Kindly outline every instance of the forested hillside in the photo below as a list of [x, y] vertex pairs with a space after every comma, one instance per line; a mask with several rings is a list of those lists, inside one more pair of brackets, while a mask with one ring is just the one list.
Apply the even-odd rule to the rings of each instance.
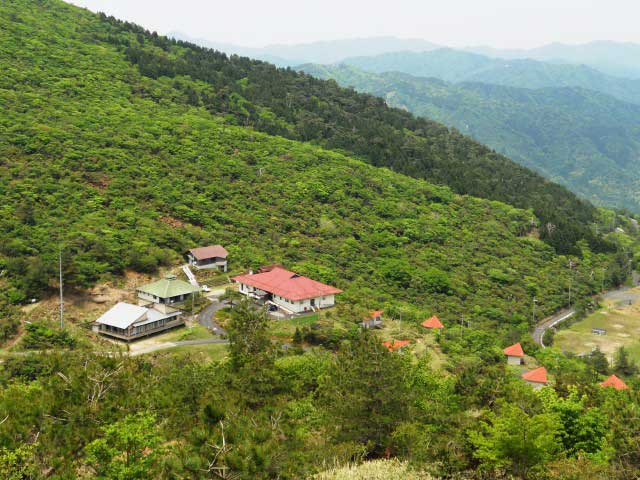
[[[542, 351], [528, 338], [533, 322], [569, 302], [584, 311], [591, 293], [623, 281], [628, 272], [634, 239], [614, 230], [623, 217], [578, 201], [568, 192], [446, 128], [382, 106], [383, 101], [287, 71], [170, 42], [58, 1], [17, 0], [0, 5], [0, 327], [32, 310], [18, 305], [55, 288], [58, 251], [63, 251], [65, 292], [82, 297], [94, 283], [118, 279], [127, 269], [155, 274], [160, 266], [177, 265], [186, 248], [213, 242], [227, 246], [232, 269], [244, 270], [275, 261], [343, 289], [338, 305], [305, 332], [317, 337], [314, 344], [296, 337], [285, 345], [272, 337], [264, 312], [243, 301], [227, 309], [228, 354], [223, 360], [177, 351], [133, 357], [67, 341], [59, 352], [51, 339], [72, 335], [38, 316], [27, 330], [44, 326], [43, 342], [30, 351], [0, 350], [0, 478], [201, 479], [333, 478], [351, 470], [417, 478], [576, 478], [575, 471], [623, 479], [637, 474], [638, 393], [598, 388], [597, 384], [611, 368], [590, 358], [568, 358], [553, 350]], [[546, 224], [530, 210], [457, 193], [450, 188], [369, 164], [412, 146], [414, 158], [433, 163], [417, 177], [457, 166], [482, 188], [506, 184], [498, 193], [546, 207]], [[405, 352], [391, 352], [381, 345], [382, 335], [358, 328], [358, 323], [371, 308], [383, 308], [412, 340]], [[520, 379], [520, 369], [507, 366], [501, 349], [516, 340], [525, 344], [528, 366], [545, 365], [557, 386], [536, 393]], [[446, 325], [443, 332], [428, 332], [419, 322], [437, 313]], [[570, 261], [537, 236], [576, 252]], [[342, 465], [383, 458], [400, 458], [351, 469]], [[567, 215], [567, 224], [549, 225], [553, 215]], [[326, 148], [344, 143], [342, 152]]]
[[167, 77], [178, 80], [183, 74], [206, 83], [212, 88], [198, 91], [185, 84], [182, 91], [190, 104], [205, 107], [209, 112], [226, 116], [228, 122], [297, 140], [313, 142], [326, 148], [342, 150], [376, 166], [385, 166], [402, 173], [448, 186], [457, 192], [505, 202], [520, 208], [532, 208], [543, 224], [551, 227], [540, 231], [541, 237], [560, 252], [577, 252], [576, 241], [584, 238], [597, 250], [607, 249], [593, 235], [588, 225], [594, 222], [596, 213], [593, 207], [568, 191], [457, 132], [432, 121], [417, 118], [404, 111], [388, 108], [382, 99], [338, 87], [336, 83], [318, 80], [291, 70], [278, 69], [269, 64], [238, 57], [230, 57], [210, 50], [152, 35], [137, 26], [103, 18], [104, 22], [88, 30], [87, 37], [96, 44], [116, 46], [143, 75], [153, 78]]
[[[218, 92], [209, 84], [185, 77], [152, 79], [143, 75], [118, 48], [85, 42], [86, 32], [110, 26], [87, 13], [56, 3], [39, 8], [39, 22], [14, 5], [4, 6], [1, 63], [6, 66], [1, 86], [2, 130], [1, 250], [4, 266], [13, 286], [8, 295], [19, 302], [45, 291], [55, 278], [58, 248], [64, 251], [66, 285], [86, 288], [107, 275], [119, 275], [129, 268], [146, 273], [173, 262], [191, 245], [213, 240], [230, 246], [236, 266], [251, 267], [274, 260], [344, 288], [347, 300], [365, 304], [361, 291], [371, 290], [366, 302], [411, 301], [416, 310], [436, 304], [452, 314], [472, 310], [492, 323], [512, 315], [515, 324], [528, 329], [528, 304], [515, 300], [544, 292], [543, 311], [563, 304], [569, 272], [551, 248], [534, 238], [540, 232], [555, 233], [530, 213], [502, 204], [454, 194], [451, 190], [373, 167], [318, 147], [263, 134], [235, 125], [236, 117], [212, 115], [207, 108], [192, 105], [193, 96], [214, 98]], [[79, 18], [76, 23], [55, 21], [66, 14]], [[274, 123], [280, 121], [264, 109], [260, 113]], [[594, 278], [582, 285], [587, 290], [598, 285]], [[583, 242], [577, 246], [582, 254], [587, 247]], [[230, 95], [240, 105], [239, 96]]]
[[640, 211], [640, 177], [638, 166], [640, 155], [640, 106], [620, 101], [606, 95], [576, 87], [528, 89], [478, 83], [449, 83], [433, 78], [416, 77], [396, 72], [375, 74], [346, 65], [306, 65], [301, 67], [306, 72], [319, 78], [336, 80], [340, 85], [382, 97], [390, 106], [407, 109], [417, 115], [433, 119], [458, 129], [541, 174], [570, 188], [581, 196], [599, 204]]
[[394, 71], [422, 77], [433, 77], [452, 82], [478, 82], [524, 88], [569, 87], [579, 87], [600, 92], [631, 103], [640, 104], [640, 79], [630, 79], [611, 76], [584, 65], [575, 65], [550, 63], [520, 58], [505, 60], [452, 49], [440, 49], [432, 51], [418, 53], [414, 52], [396, 52], [367, 57], [356, 57], [344, 59], [340, 62], [376, 73], [390, 72]]

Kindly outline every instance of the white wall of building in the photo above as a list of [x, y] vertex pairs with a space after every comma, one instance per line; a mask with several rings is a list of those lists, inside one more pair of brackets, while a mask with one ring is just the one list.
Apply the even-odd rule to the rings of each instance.
[[526, 381], [526, 383], [532, 386], [534, 390], [538, 390], [547, 385], [544, 385], [546, 384], [536, 382]]
[[[273, 295], [272, 301], [288, 310], [298, 313], [302, 313], [306, 311], [311, 311], [315, 308], [328, 308], [335, 305], [335, 295], [330, 295], [296, 301], [291, 301], [285, 298], [275, 295]], [[313, 299], [313, 305], [311, 304]]]
[[[315, 308], [327, 308], [335, 306], [335, 295], [331, 294], [331, 295], [322, 296], [311, 299], [306, 299], [297, 301], [293, 301], [277, 295], [272, 295], [272, 301], [285, 309], [297, 313], [302, 313], [306, 311], [311, 311]], [[252, 293], [261, 296], [265, 295], [269, 292], [266, 292], [239, 282], [240, 284], [239, 292], [247, 295]], [[312, 307], [312, 300], [314, 305]]]
[[521, 365], [521, 358], [516, 356], [507, 356], [507, 360], [509, 365]]

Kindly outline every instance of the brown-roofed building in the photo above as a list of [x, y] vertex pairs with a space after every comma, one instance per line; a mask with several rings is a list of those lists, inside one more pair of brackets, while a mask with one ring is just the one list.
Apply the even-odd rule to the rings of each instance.
[[547, 373], [545, 367], [539, 367], [539, 368], [523, 373], [521, 376], [524, 380], [536, 390], [541, 388], [549, 383], [548, 382]]
[[505, 348], [503, 351], [506, 356], [507, 356], [507, 360], [509, 365], [522, 365], [524, 357], [524, 352], [520, 343], [517, 343]]
[[611, 387], [617, 390], [625, 390], [629, 388], [621, 379], [614, 374], [612, 375], [602, 382], [600, 384], [601, 387]]
[[226, 272], [227, 270], [227, 258], [229, 254], [225, 248], [220, 245], [211, 245], [213, 246], [201, 247], [192, 249], [186, 254], [189, 264], [197, 269], [217, 269]]
[[262, 273], [239, 275], [231, 279], [240, 284], [239, 291], [244, 295], [274, 304], [286, 312], [295, 314], [335, 306], [335, 295], [341, 293], [341, 290], [287, 270], [276, 265], [268, 271]]

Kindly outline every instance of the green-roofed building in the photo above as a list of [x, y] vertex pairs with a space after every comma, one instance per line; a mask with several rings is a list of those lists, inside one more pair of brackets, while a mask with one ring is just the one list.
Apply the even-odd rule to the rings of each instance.
[[137, 294], [142, 303], [170, 304], [183, 302], [195, 295], [200, 293], [200, 288], [192, 285], [184, 281], [179, 279], [174, 275], [167, 275], [162, 279], [157, 281], [137, 288]]

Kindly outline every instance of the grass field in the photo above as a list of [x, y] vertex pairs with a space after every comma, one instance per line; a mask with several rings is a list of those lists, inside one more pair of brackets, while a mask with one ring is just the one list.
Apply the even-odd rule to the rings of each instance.
[[306, 316], [294, 317], [290, 319], [275, 320], [271, 320], [270, 329], [270, 333], [273, 337], [282, 338], [291, 338], [294, 336], [296, 328], [309, 327], [318, 321], [320, 317], [318, 313], [314, 313]]
[[[565, 329], [558, 330], [554, 339], [554, 346], [564, 351], [577, 354], [588, 353], [597, 347], [610, 358], [618, 347], [623, 346], [628, 349], [634, 360], [640, 361], [640, 300], [636, 299], [630, 305], [628, 300], [622, 301], [615, 299], [606, 299], [603, 303], [603, 308]], [[592, 333], [592, 328], [606, 329], [606, 335], [599, 335]]]
[[187, 355], [194, 357], [199, 358], [203, 361], [219, 361], [226, 357], [228, 352], [228, 344], [205, 344], [203, 345], [194, 345], [177, 347], [164, 351], [168, 355], [178, 356]]

